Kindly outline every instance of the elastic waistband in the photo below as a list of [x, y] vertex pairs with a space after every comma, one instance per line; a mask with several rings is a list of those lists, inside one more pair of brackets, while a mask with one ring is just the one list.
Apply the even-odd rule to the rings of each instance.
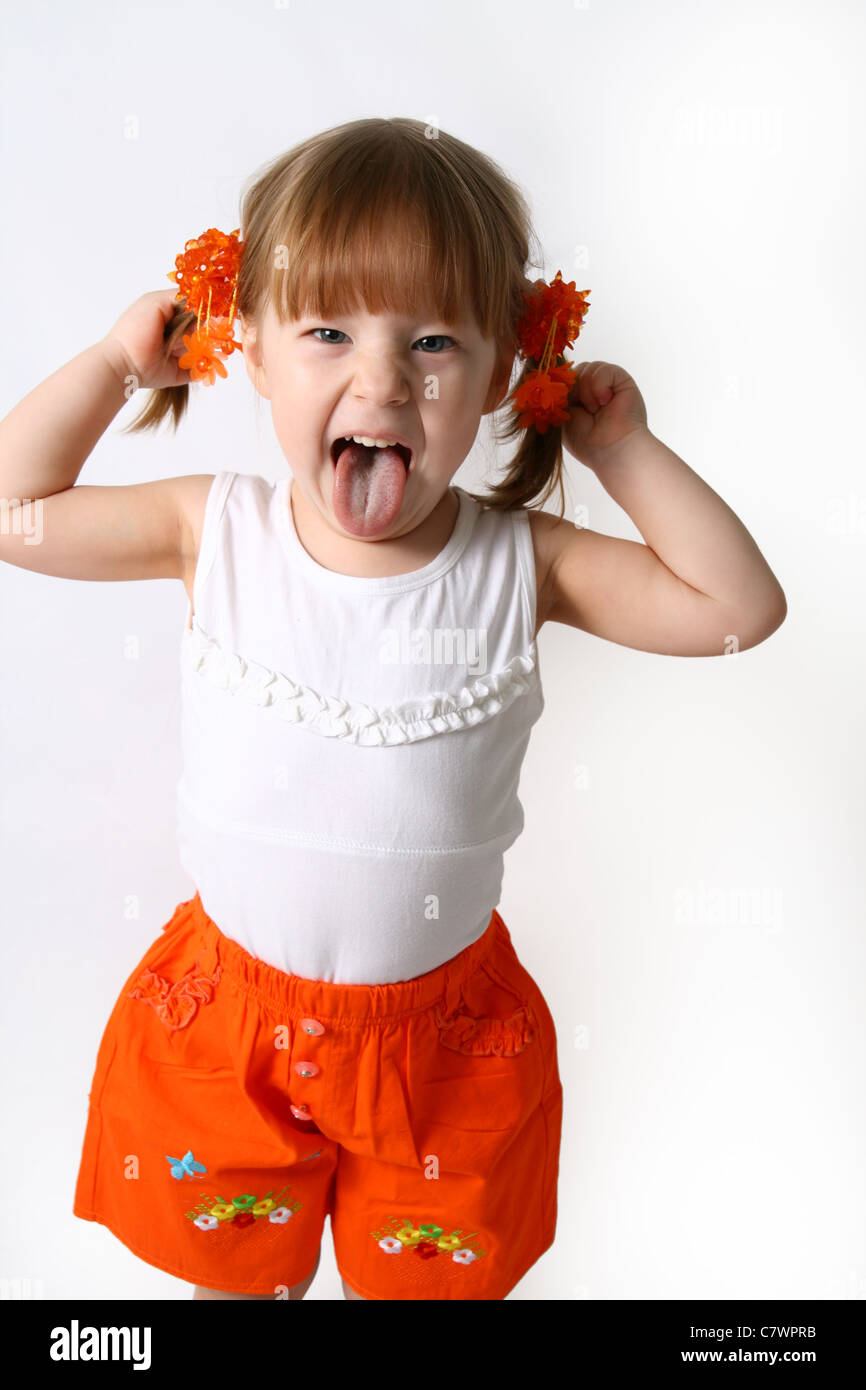
[[225, 936], [204, 909], [198, 892], [193, 898], [179, 905], [163, 930], [190, 920], [201, 937], [203, 949], [197, 960], [198, 968], [210, 975], [219, 966], [236, 986], [282, 1015], [296, 1014], [328, 1021], [333, 1025], [392, 1020], [429, 1008], [434, 1002], [443, 1001], [445, 1013], [450, 1016], [458, 1004], [461, 987], [493, 951], [498, 939], [510, 940], [508, 928], [494, 907], [487, 927], [480, 938], [441, 966], [410, 980], [383, 984], [342, 984], [307, 979], [287, 973], [250, 955], [240, 944]]

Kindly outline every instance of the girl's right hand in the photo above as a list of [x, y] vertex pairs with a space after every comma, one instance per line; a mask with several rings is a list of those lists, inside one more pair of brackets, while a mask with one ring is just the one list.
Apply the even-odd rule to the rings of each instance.
[[[102, 342], [111, 350], [119, 353], [128, 372], [137, 378], [136, 386], [151, 389], [180, 386], [191, 383], [190, 372], [177, 366], [177, 359], [187, 351], [180, 335], [172, 348], [164, 335], [176, 312], [187, 313], [176, 299], [176, 290], [167, 289], [145, 293], [122, 314]], [[196, 325], [194, 315], [184, 333], [190, 334]]]

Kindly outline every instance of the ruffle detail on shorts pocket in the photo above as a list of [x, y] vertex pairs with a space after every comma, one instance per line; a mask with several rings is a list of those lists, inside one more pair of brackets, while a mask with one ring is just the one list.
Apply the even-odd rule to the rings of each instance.
[[535, 1016], [530, 1005], [521, 1005], [508, 1019], [475, 1018], [460, 1013], [450, 1019], [446, 1018], [437, 1006], [435, 1017], [442, 1043], [453, 1050], [469, 1055], [477, 1055], [510, 1057], [519, 1054], [536, 1037], [537, 1027]]
[[198, 962], [178, 982], [172, 983], [150, 969], [143, 970], [138, 977], [135, 986], [126, 996], [131, 999], [141, 1000], [151, 1005], [160, 1019], [170, 1031], [188, 1026], [198, 1009], [200, 1003], [208, 1003], [212, 1000], [215, 987], [221, 977], [221, 966], [217, 965], [212, 975], [198, 973]]

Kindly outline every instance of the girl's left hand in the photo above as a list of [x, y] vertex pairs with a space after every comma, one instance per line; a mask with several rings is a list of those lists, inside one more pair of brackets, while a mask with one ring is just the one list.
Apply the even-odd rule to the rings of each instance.
[[648, 428], [646, 407], [635, 381], [623, 368], [614, 364], [596, 361], [577, 364], [578, 376], [568, 398], [570, 417], [561, 427], [564, 446], [580, 461], [592, 468], [633, 432]]

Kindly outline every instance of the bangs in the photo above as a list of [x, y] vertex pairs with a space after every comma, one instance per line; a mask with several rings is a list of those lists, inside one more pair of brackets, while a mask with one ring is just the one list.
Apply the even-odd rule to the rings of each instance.
[[471, 314], [483, 338], [512, 339], [514, 288], [502, 248], [492, 237], [470, 188], [442, 175], [421, 177], [416, 163], [392, 147], [366, 151], [366, 159], [309, 168], [282, 205], [273, 209], [265, 293], [281, 321], [312, 317], [330, 318], [366, 310], [372, 314], [388, 313], [418, 320], [432, 316], [448, 324], [458, 324]]

